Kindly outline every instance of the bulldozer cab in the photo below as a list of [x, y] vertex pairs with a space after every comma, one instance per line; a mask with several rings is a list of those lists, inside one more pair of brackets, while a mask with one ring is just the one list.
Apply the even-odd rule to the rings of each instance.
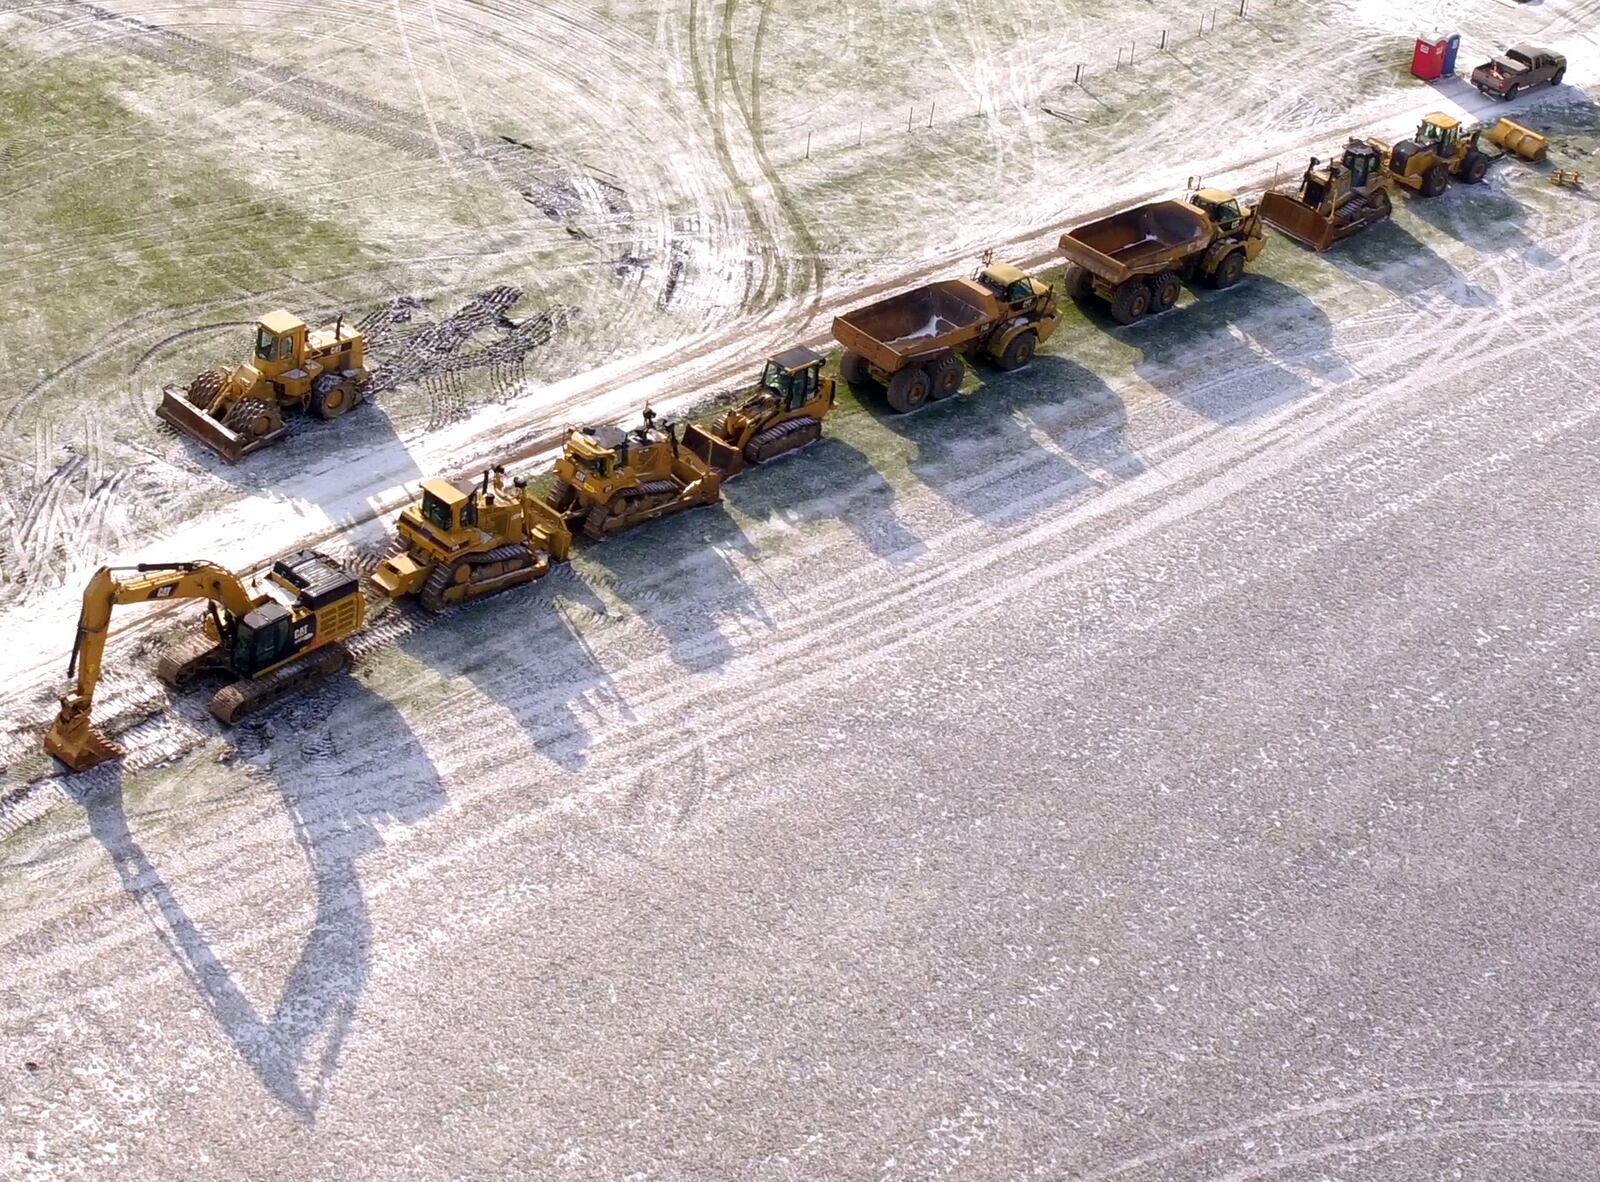
[[304, 352], [306, 326], [304, 322], [287, 311], [280, 309], [263, 316], [257, 325], [256, 343], [253, 361], [255, 368], [265, 375], [274, 376], [298, 366]]
[[452, 483], [441, 479], [431, 479], [424, 482], [421, 506], [421, 513], [425, 520], [438, 529], [452, 534], [464, 527], [476, 524], [477, 498], [469, 492], [465, 492]]
[[798, 347], [768, 359], [759, 388], [773, 395], [789, 410], [797, 410], [815, 398], [820, 382], [820, 372], [825, 359], [809, 348]]
[[1232, 194], [1217, 189], [1203, 188], [1193, 193], [1188, 202], [1203, 212], [1225, 233], [1231, 232], [1238, 228], [1243, 216], [1237, 200]]
[[1346, 145], [1341, 162], [1349, 175], [1351, 188], [1355, 190], [1363, 189], [1381, 173], [1382, 162], [1380, 153], [1370, 145], [1357, 140], [1352, 140]]
[[1448, 157], [1454, 153], [1458, 140], [1461, 124], [1453, 117], [1437, 113], [1425, 116], [1419, 125], [1415, 138], [1418, 143], [1433, 148], [1437, 155]]

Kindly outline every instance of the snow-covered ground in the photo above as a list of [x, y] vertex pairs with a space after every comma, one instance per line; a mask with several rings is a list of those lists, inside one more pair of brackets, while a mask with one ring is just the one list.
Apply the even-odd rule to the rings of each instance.
[[[901, 6], [899, 54], [997, 113], [894, 147], [904, 128], [861, 117], [866, 149], [750, 135], [905, 98], [862, 58], [855, 100], [816, 82], [842, 24], [822, 6], [570, 6], [401, 5], [366, 13], [408, 43], [416, 75], [384, 72], [387, 41], [342, 58], [325, 36], [271, 58], [397, 107], [408, 81], [441, 170], [463, 158], [453, 129], [490, 128], [498, 45], [550, 85], [516, 117], [634, 127], [632, 153], [584, 164], [637, 178], [657, 167], [649, 136], [687, 151], [672, 217], [697, 202], [737, 228], [694, 249], [752, 260], [748, 284], [690, 267], [687, 319], [640, 280], [613, 339], [592, 305], [523, 397], [367, 445], [343, 422], [330, 449], [310, 430], [235, 485], [167, 439], [131, 480], [185, 482], [16, 597], [0, 619], [4, 755], [26, 825], [0, 846], [1, 1175], [161, 1177], [1282, 1177], [1585, 1177], [1594, 1125], [1592, 818], [1582, 805], [1596, 759], [1597, 413], [1589, 322], [1598, 276], [1593, 202], [1517, 162], [1317, 258], [1277, 240], [1246, 283], [1126, 332], [1075, 311], [1032, 369], [906, 420], [850, 408], [813, 449], [730, 485], [727, 502], [595, 547], [543, 583], [436, 621], [390, 616], [364, 644], [357, 674], [224, 736], [194, 698], [169, 701], [151, 683], [149, 645], [176, 617], [122, 615], [101, 716], [127, 722], [128, 766], [50, 782], [34, 743], [64, 662], [81, 570], [114, 551], [254, 564], [307, 539], [356, 553], [419, 476], [537, 452], [552, 428], [726, 386], [764, 348], [824, 334], [830, 314], [887, 285], [965, 267], [984, 246], [1043, 262], [1061, 225], [1188, 177], [1256, 190], [1360, 128], [1395, 135], [1430, 108], [1498, 113], [1472, 93], [1405, 82], [1402, 39], [1418, 21], [1463, 27], [1469, 61], [1502, 30], [1567, 51], [1574, 83], [1594, 83], [1593, 5], [1262, 8], [1221, 81], [1198, 39], [1149, 64], [1066, 86], [1091, 26], [1061, 20], [1058, 44], [1018, 35], [1064, 5]], [[1588, 92], [1574, 85], [1512, 109], [1552, 132], [1556, 161], [1589, 169], [1600, 129]], [[593, 93], [627, 61], [668, 62], [655, 116], [627, 125]], [[128, 9], [230, 36], [245, 8]], [[115, 393], [98, 464], [114, 471], [138, 400]], [[27, 51], [73, 55], [83, 30], [28, 19]], [[511, 263], [438, 280], [445, 303], [519, 274]], [[1343, 101], [1329, 83], [1381, 51], [1382, 70]], [[46, 387], [27, 413], [72, 418], [72, 384]], [[577, 162], [582, 128], [550, 127], [549, 152]], [[755, 55], [766, 121], [745, 120]], [[274, 5], [254, 48], [296, 20]], [[50, 470], [57, 428], [40, 428], [38, 470]], [[1139, 36], [1163, 6], [1126, 6]], [[66, 529], [69, 499], [58, 493], [43, 515]], [[251, 158], [252, 185], [283, 165]]]

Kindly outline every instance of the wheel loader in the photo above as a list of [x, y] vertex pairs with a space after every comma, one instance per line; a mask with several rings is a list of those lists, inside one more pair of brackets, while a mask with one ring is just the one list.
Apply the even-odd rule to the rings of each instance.
[[821, 436], [822, 420], [835, 404], [835, 380], [821, 373], [825, 358], [809, 348], [797, 347], [768, 358], [756, 391], [706, 429], [696, 424], [687, 425], [681, 442], [708, 466], [721, 472], [723, 481], [739, 474], [746, 465], [759, 465], [816, 441]]
[[641, 427], [629, 431], [607, 426], [578, 428], [569, 434], [555, 468], [555, 480], [546, 502], [572, 528], [580, 529], [588, 537], [596, 541], [645, 521], [721, 500], [720, 486], [728, 474], [684, 444], [671, 424], [657, 426], [655, 412], [646, 406]]
[[280, 440], [286, 433], [284, 413], [293, 410], [307, 411], [326, 421], [340, 416], [365, 399], [365, 338], [358, 328], [345, 325], [342, 315], [332, 326], [310, 332], [305, 322], [282, 308], [263, 316], [256, 325], [255, 349], [251, 360], [232, 369], [212, 368], [196, 376], [186, 388], [167, 386], [157, 410], [158, 417], [206, 446], [231, 463]]
[[210, 699], [210, 712], [226, 725], [343, 671], [351, 660], [342, 642], [365, 625], [365, 599], [356, 580], [318, 551], [303, 551], [275, 562], [255, 593], [238, 576], [212, 562], [147, 563], [125, 568], [100, 568], [87, 585], [68, 669], [75, 687], [60, 699], [60, 711], [44, 735], [44, 748], [74, 772], [81, 772], [124, 753], [92, 727], [90, 717], [113, 607], [126, 604], [201, 599], [209, 604], [200, 631], [170, 646], [158, 659], [157, 676], [167, 685], [179, 688], [213, 671], [233, 679]]
[[1380, 152], [1370, 144], [1354, 139], [1348, 142], [1341, 157], [1319, 168], [1319, 159], [1312, 157], [1296, 194], [1273, 190], [1264, 194], [1259, 207], [1262, 219], [1284, 234], [1319, 252], [1391, 216], [1392, 210], [1388, 179]]
[[520, 477], [508, 488], [503, 467], [485, 473], [479, 486], [464, 488], [441, 478], [424, 481], [421, 499], [401, 512], [396, 527], [401, 551], [383, 560], [372, 576], [374, 585], [391, 598], [417, 594], [423, 607], [434, 614], [461, 603], [542, 578], [552, 562], [568, 558], [572, 537], [564, 517], [531, 492]]
[[1391, 145], [1376, 139], [1367, 142], [1383, 155], [1386, 173], [1395, 182], [1425, 197], [1437, 197], [1447, 189], [1452, 177], [1470, 185], [1481, 182], [1496, 155], [1480, 148], [1481, 129], [1466, 130], [1455, 116], [1437, 112], [1426, 115], [1412, 138]]

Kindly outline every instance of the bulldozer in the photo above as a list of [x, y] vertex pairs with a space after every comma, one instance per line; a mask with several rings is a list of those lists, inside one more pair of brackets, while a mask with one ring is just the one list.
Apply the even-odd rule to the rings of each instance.
[[1412, 138], [1392, 145], [1376, 139], [1367, 142], [1384, 156], [1386, 174], [1395, 182], [1425, 197], [1437, 197], [1446, 190], [1452, 177], [1470, 185], [1482, 182], [1495, 155], [1480, 149], [1481, 128], [1466, 129], [1455, 116], [1437, 112], [1425, 115]]
[[341, 416], [365, 399], [365, 337], [357, 327], [345, 325], [342, 314], [332, 326], [314, 331], [287, 310], [279, 309], [265, 314], [257, 323], [253, 358], [234, 368], [213, 368], [198, 374], [186, 388], [167, 386], [156, 415], [231, 463], [278, 441], [286, 434], [285, 411], [305, 410], [326, 421]]
[[424, 481], [420, 500], [402, 511], [395, 526], [401, 550], [380, 562], [372, 577], [373, 584], [392, 599], [417, 593], [423, 607], [434, 614], [463, 602], [543, 578], [552, 560], [566, 560], [573, 537], [564, 518], [529, 490], [521, 477], [507, 485], [503, 466], [485, 472], [480, 485], [463, 487], [441, 478]]
[[113, 607], [137, 603], [203, 599], [209, 603], [199, 631], [177, 642], [160, 655], [156, 671], [162, 683], [178, 689], [211, 672], [233, 679], [211, 697], [210, 712], [229, 725], [290, 695], [343, 672], [351, 661], [343, 642], [365, 625], [365, 599], [356, 580], [323, 554], [305, 550], [275, 562], [257, 591], [252, 592], [238, 575], [212, 562], [147, 563], [98, 570], [86, 587], [68, 670], [75, 687], [60, 699], [60, 712], [44, 734], [45, 749], [76, 773], [125, 754], [91, 726], [90, 717]]
[[725, 480], [739, 474], [745, 466], [756, 466], [808, 445], [820, 438], [822, 420], [835, 404], [835, 381], [821, 373], [825, 358], [807, 347], [796, 347], [767, 359], [757, 388], [739, 404], [725, 413], [708, 430], [692, 423], [685, 428], [682, 442], [707, 466], [719, 470]]
[[1392, 202], [1389, 193], [1389, 182], [1379, 150], [1363, 141], [1350, 139], [1340, 158], [1323, 165], [1313, 156], [1296, 195], [1272, 189], [1264, 194], [1259, 207], [1262, 219], [1286, 235], [1319, 252], [1391, 216]]
[[628, 431], [608, 426], [578, 428], [569, 433], [555, 468], [555, 478], [546, 502], [571, 528], [577, 528], [596, 541], [648, 521], [693, 507], [719, 502], [726, 472], [684, 444], [671, 423], [658, 426], [656, 413], [646, 406], [641, 427]]

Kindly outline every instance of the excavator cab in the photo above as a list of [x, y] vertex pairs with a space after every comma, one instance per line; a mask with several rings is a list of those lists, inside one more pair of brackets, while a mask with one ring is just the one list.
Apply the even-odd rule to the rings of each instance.
[[798, 410], [815, 399], [821, 380], [821, 370], [825, 360], [822, 356], [809, 348], [798, 347], [768, 359], [760, 384], [761, 389], [777, 398], [786, 410]]
[[276, 602], [269, 602], [250, 612], [235, 624], [231, 661], [234, 672], [240, 677], [254, 677], [258, 673], [275, 665], [290, 653], [292, 615], [288, 609]]

